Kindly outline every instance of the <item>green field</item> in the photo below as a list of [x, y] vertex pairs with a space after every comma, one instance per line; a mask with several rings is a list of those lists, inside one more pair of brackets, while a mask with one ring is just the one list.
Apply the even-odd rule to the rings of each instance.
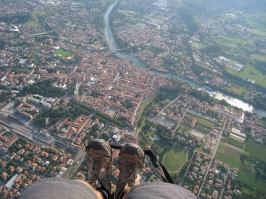
[[153, 101], [156, 96], [157, 95], [153, 95], [151, 96], [144, 101], [139, 110], [137, 116], [137, 122], [139, 120], [142, 115], [145, 108]]
[[240, 76], [241, 78], [246, 80], [247, 79], [256, 80], [256, 79], [260, 73], [260, 71], [259, 71], [253, 66], [249, 64], [247, 64], [244, 68], [244, 70], [240, 70], [242, 71], [238, 74], [239, 78]]
[[159, 153], [162, 153], [165, 148], [165, 147], [169, 145], [170, 144], [164, 141], [158, 140], [154, 140], [153, 143], [157, 146]]
[[266, 32], [256, 29], [254, 29], [253, 28], [252, 33], [260, 36], [266, 36]]
[[187, 115], [188, 115], [195, 118], [197, 120], [197, 124], [198, 123], [203, 126], [207, 127], [212, 128], [215, 126], [215, 123], [210, 121], [203, 118], [190, 113], [187, 113]]
[[62, 56], [65, 57], [73, 57], [74, 55], [70, 52], [61, 48], [58, 49], [53, 51], [53, 54], [57, 54]]
[[244, 145], [244, 142], [242, 142], [238, 140], [237, 140], [230, 136], [229, 138], [228, 136], [227, 143], [228, 143], [239, 148], [243, 149]]
[[39, 22], [37, 21], [28, 21], [26, 24], [30, 26], [38, 26], [39, 24]]
[[266, 147], [261, 144], [256, 143], [254, 140], [250, 139], [248, 139], [245, 145], [245, 151], [249, 152], [251, 154], [249, 155], [259, 159], [263, 161], [266, 161]]
[[228, 164], [230, 167], [235, 168], [239, 168], [240, 166], [238, 161], [238, 157], [237, 157], [234, 155], [228, 152], [225, 152], [224, 149], [225, 146], [221, 144], [220, 144], [216, 154], [215, 159], [222, 161], [224, 163]]
[[256, 175], [252, 173], [243, 169], [244, 168], [240, 168], [238, 172], [238, 175], [237, 180], [254, 188], [264, 193], [266, 193], [266, 188], [265, 190], [266, 184], [260, 181], [256, 180], [255, 176]]
[[231, 74], [235, 76], [238, 74], [238, 71], [233, 70], [228, 68], [226, 68], [226, 71]]
[[229, 92], [233, 92], [239, 95], [241, 95], [245, 92], [245, 88], [243, 87], [238, 86], [231, 83], [228, 83], [226, 88]]
[[191, 46], [198, 49], [204, 48], [204, 45], [201, 44], [197, 42], [191, 42]]
[[264, 62], [266, 62], [266, 56], [262, 54], [253, 54], [250, 56], [254, 59]]
[[258, 79], [257, 79], [255, 83], [258, 84], [263, 87], [266, 87], [266, 75], [265, 74], [261, 74]]
[[171, 150], [167, 152], [164, 158], [164, 159], [163, 163], [167, 170], [173, 172], [177, 171], [182, 167], [185, 162], [187, 158], [187, 152], [184, 147], [176, 145], [171, 149]]
[[261, 126], [266, 127], [266, 122], [265, 122], [262, 120], [261, 119], [257, 119], [256, 122], [256, 124]]

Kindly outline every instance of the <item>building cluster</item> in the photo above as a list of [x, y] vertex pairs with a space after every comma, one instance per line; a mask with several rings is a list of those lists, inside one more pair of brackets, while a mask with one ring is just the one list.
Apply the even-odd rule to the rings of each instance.
[[[5, 155], [1, 157], [0, 162], [0, 170], [1, 174], [0, 177], [3, 183], [0, 184], [1, 193], [2, 198], [11, 198], [18, 195], [33, 182], [42, 178], [50, 176], [60, 177], [73, 162], [72, 155], [56, 148], [52, 147], [40, 147], [36, 145], [27, 142], [21, 139], [17, 139], [10, 145], [6, 146], [1, 150], [5, 149]], [[10, 140], [13, 138], [11, 136]]]

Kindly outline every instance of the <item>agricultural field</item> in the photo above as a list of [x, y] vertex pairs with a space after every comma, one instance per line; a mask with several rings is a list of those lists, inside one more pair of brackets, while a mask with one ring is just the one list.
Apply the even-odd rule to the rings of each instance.
[[247, 64], [244, 68], [244, 70], [240, 70], [242, 71], [238, 74], [238, 78], [239, 77], [246, 80], [249, 79], [255, 81], [258, 76], [260, 73], [260, 71], [259, 71], [253, 66], [249, 64]]
[[243, 183], [252, 187], [261, 192], [266, 193], [266, 192], [265, 185], [266, 187], [265, 183], [264, 183], [259, 180], [257, 180], [255, 174], [251, 172], [245, 170], [244, 168], [240, 168], [238, 172], [238, 175], [237, 180]]
[[228, 68], [226, 68], [226, 71], [231, 74], [235, 76], [238, 74], [238, 71], [233, 70]]
[[252, 33], [260, 36], [264, 36], [265, 37], [266, 36], [266, 32], [256, 29], [254, 29], [253, 28]]
[[185, 162], [187, 158], [187, 152], [185, 148], [183, 146], [175, 145], [171, 150], [167, 152], [164, 158], [163, 163], [167, 170], [171, 172], [173, 172], [177, 171], [182, 167]]
[[227, 140], [227, 144], [228, 143], [241, 149], [243, 149], [244, 145], [244, 142], [239, 141], [241, 140], [234, 139], [236, 138], [230, 135]]
[[251, 57], [256, 60], [263, 61], [261, 62], [266, 62], [266, 56], [262, 54], [252, 54]]
[[266, 161], [266, 147], [261, 144], [257, 143], [253, 140], [249, 138], [246, 143], [245, 146], [245, 151], [249, 152], [250, 156], [252, 156], [259, 159], [263, 161]]
[[219, 160], [229, 165], [230, 167], [235, 168], [239, 168], [240, 166], [239, 161], [238, 163], [239, 156], [238, 158], [237, 153], [239, 152], [235, 153], [236, 151], [228, 147], [223, 144], [220, 144], [216, 154], [215, 159]]
[[258, 79], [257, 79], [255, 83], [263, 87], [266, 87], [266, 75], [265, 74], [261, 74]]
[[57, 54], [62, 56], [63, 57], [73, 57], [74, 55], [70, 52], [61, 48], [58, 49], [53, 51], [53, 54]]

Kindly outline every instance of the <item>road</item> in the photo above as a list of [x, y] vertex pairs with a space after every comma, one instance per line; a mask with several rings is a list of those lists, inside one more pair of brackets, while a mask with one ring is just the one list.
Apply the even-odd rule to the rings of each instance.
[[204, 183], [208, 174], [212, 163], [215, 156], [220, 143], [221, 138], [227, 122], [227, 117], [224, 123], [223, 128], [216, 143], [215, 147], [212, 153], [211, 159], [206, 172], [202, 183], [198, 193], [197, 197], [199, 197], [199, 193], [200, 194]]
[[64, 178], [71, 179], [81, 165], [85, 159], [86, 155], [85, 150], [85, 146], [82, 146], [82, 147], [78, 152], [75, 157], [72, 165], [68, 167], [68, 169], [63, 173], [61, 177]]
[[177, 100], [178, 100], [180, 96], [177, 97], [177, 98], [172, 101], [160, 111], [158, 115], [162, 114], [165, 109], [172, 104]]
[[225, 187], [225, 183], [226, 183], [229, 171], [230, 170], [228, 166], [226, 176], [224, 180], [223, 187], [221, 191], [221, 193], [219, 199], [222, 199], [223, 194]]
[[174, 130], [174, 134], [176, 132], [179, 127], [181, 122], [186, 114], [189, 108], [190, 107], [187, 107], [184, 113], [181, 118], [178, 122], [178, 123], [175, 129]]

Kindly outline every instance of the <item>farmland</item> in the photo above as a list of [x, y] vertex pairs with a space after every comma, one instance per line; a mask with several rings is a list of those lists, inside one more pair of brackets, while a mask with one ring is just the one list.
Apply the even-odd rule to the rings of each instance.
[[250, 154], [250, 155], [263, 161], [266, 161], [266, 147], [261, 144], [256, 143], [254, 140], [250, 139], [248, 139], [245, 145], [245, 151], [249, 152]]
[[219, 160], [229, 165], [230, 167], [235, 168], [239, 168], [240, 166], [238, 161], [238, 157], [235, 155], [229, 152], [229, 150], [235, 151], [234, 150], [225, 146], [224, 144], [220, 144], [219, 148], [218, 149], [216, 154], [215, 159]]

